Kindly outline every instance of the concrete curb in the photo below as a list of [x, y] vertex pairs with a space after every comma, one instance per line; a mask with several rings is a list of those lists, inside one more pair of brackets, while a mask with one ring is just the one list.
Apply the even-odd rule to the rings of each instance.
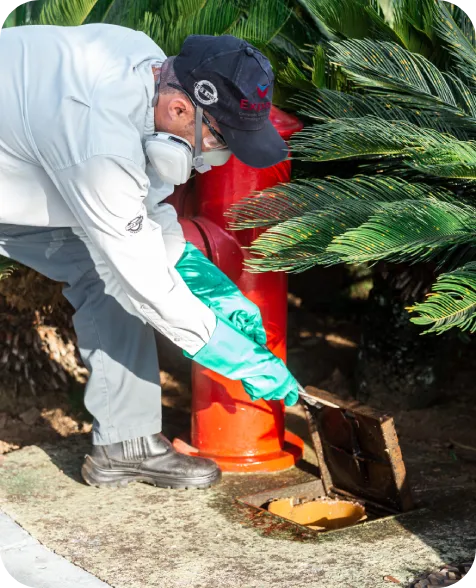
[[4, 588], [17, 587], [24, 585], [34, 588], [112, 588], [107, 584], [101, 581], [94, 576], [51, 551], [42, 545], [4, 513], [0, 512], [0, 558], [4, 563], [0, 562], [0, 583]]

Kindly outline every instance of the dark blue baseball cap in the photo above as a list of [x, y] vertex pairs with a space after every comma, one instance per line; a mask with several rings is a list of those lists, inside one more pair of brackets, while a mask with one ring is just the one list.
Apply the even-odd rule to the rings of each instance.
[[257, 49], [245, 41], [230, 35], [217, 36], [192, 35], [187, 37], [179, 54], [175, 58], [173, 64], [176, 76], [183, 87], [203, 109], [215, 118], [220, 126], [220, 131], [232, 153], [245, 164], [255, 168], [266, 168], [286, 159], [288, 154], [288, 146], [269, 120], [273, 92], [274, 76], [269, 60]]

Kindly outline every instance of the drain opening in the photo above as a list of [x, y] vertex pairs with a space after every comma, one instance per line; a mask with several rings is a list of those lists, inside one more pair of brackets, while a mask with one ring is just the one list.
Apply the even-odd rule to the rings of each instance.
[[366, 511], [364, 506], [356, 502], [338, 500], [327, 498], [304, 500], [291, 497], [292, 498], [277, 499], [269, 502], [267, 510], [271, 513], [282, 517], [295, 523], [300, 524], [317, 531], [323, 531], [336, 530], [354, 525], [367, 519]]

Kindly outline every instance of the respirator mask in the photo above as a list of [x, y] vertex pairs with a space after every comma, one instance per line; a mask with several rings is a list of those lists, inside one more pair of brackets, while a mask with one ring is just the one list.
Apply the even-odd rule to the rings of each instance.
[[[163, 132], [157, 132], [146, 138], [145, 145], [146, 153], [150, 163], [162, 180], [167, 183], [177, 185], [185, 183], [189, 179], [193, 168], [200, 174], [210, 170], [212, 166], [219, 166], [225, 164], [231, 156], [231, 151], [227, 148], [225, 140], [213, 127], [203, 110], [181, 86], [169, 82], [169, 85], [185, 93], [195, 108], [195, 148], [187, 140], [179, 136]], [[202, 129], [202, 124], [206, 125], [210, 131], [210, 136], [203, 138]], [[159, 80], [157, 80], [153, 106], [157, 105]], [[206, 150], [202, 152], [202, 143]]]

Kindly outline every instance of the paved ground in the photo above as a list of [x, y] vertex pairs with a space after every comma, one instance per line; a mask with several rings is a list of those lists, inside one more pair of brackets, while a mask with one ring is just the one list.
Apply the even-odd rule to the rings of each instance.
[[[278, 524], [266, 512], [264, 516], [238, 506], [234, 498], [262, 490], [313, 480], [316, 473], [313, 453], [307, 447], [306, 458], [299, 467], [280, 474], [256, 475], [226, 475], [221, 486], [205, 491], [175, 491], [158, 489], [142, 484], [132, 485], [125, 489], [103, 490], [86, 487], [79, 478], [80, 463], [88, 447], [86, 438], [77, 437], [52, 446], [27, 447], [6, 456], [0, 475], [0, 508], [45, 546], [115, 588], [377, 588], [390, 586], [389, 575], [404, 585], [424, 571], [439, 568], [444, 563], [472, 560], [476, 549], [476, 489], [452, 479], [451, 464], [432, 463], [433, 455], [407, 452], [415, 493], [422, 508], [405, 516], [384, 519], [349, 529], [321, 535], [299, 533], [294, 529]], [[27, 584], [34, 587], [57, 588], [40, 577], [42, 570], [33, 568]], [[430, 475], [436, 465], [445, 472], [437, 486]], [[6, 539], [7, 546], [17, 542], [14, 536]], [[42, 548], [35, 541], [27, 550]], [[72, 578], [73, 586], [83, 586]], [[61, 588], [69, 586], [64, 579]]]

